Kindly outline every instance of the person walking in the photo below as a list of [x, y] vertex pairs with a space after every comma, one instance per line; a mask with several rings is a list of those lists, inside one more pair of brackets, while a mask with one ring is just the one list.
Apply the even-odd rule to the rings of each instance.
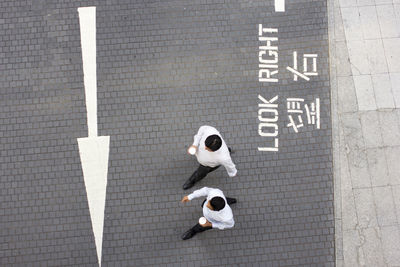
[[232, 228], [235, 224], [232, 211], [229, 205], [233, 204], [238, 201], [234, 198], [225, 197], [222, 191], [219, 189], [204, 187], [201, 189], [197, 190], [192, 193], [188, 195], [183, 197], [181, 201], [183, 203], [188, 202], [195, 198], [202, 197], [206, 197], [202, 204], [203, 211], [203, 215], [205, 219], [201, 218], [197, 224], [187, 231], [182, 235], [182, 239], [186, 240], [191, 238], [198, 233], [211, 229], [216, 228], [222, 230], [228, 228]]
[[194, 186], [194, 184], [204, 178], [209, 173], [217, 169], [221, 164], [225, 167], [230, 177], [234, 177], [237, 173], [237, 169], [230, 156], [231, 150], [225, 143], [217, 129], [210, 126], [201, 126], [198, 131], [198, 132], [194, 137], [194, 143], [188, 148], [188, 153], [196, 156], [199, 163], [200, 164], [198, 168], [184, 184], [183, 187], [184, 190], [188, 189]]

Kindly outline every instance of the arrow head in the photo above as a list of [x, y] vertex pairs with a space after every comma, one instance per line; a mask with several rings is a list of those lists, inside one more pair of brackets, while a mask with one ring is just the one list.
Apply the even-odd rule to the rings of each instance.
[[99, 137], [93, 137], [79, 138], [77, 139], [78, 143], [85, 185], [87, 194], [88, 202], [92, 225], [92, 227], [94, 234], [99, 266], [101, 265], [103, 228], [104, 222], [104, 214], [106, 193], [108, 166], [109, 152], [110, 136], [101, 136]]

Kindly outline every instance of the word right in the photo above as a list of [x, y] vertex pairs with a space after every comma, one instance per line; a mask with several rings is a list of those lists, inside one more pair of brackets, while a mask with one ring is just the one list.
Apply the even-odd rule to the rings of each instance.
[[[277, 35], [279, 30], [275, 28], [265, 28], [259, 23], [258, 34], [258, 38], [260, 43], [259, 48], [259, 82], [264, 82], [275, 83], [279, 82], [277, 75], [279, 71], [278, 68], [278, 61], [279, 57], [278, 48], [278, 39]], [[303, 70], [299, 70], [298, 61], [298, 55], [297, 51], [293, 51], [293, 66], [288, 66], [285, 68], [293, 74], [293, 80], [297, 81], [299, 77], [309, 82], [311, 76], [318, 76], [317, 67], [317, 62], [318, 54], [303, 54], [303, 60], [302, 64]]]

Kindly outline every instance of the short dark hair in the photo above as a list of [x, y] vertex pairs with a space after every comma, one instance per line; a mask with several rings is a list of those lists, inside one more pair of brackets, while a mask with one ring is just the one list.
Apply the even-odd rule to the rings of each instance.
[[217, 211], [222, 210], [225, 206], [225, 200], [221, 197], [213, 197], [210, 201], [210, 203], [214, 210]]
[[213, 151], [217, 151], [222, 145], [222, 139], [217, 135], [211, 135], [207, 137], [205, 141], [205, 146], [212, 150]]

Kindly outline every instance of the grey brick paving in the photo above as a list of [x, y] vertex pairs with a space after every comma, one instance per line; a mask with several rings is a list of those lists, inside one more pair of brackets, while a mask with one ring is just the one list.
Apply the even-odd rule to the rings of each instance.
[[[2, 1], [0, 23], [0, 110], [0, 191], [0, 236], [0, 266], [96, 266], [97, 259], [76, 138], [87, 136], [78, 14], [76, 7], [93, 5], [97, 7], [97, 40], [99, 135], [111, 135], [111, 140], [103, 244], [103, 266], [334, 266], [334, 233], [330, 101], [328, 63], [326, 1], [291, 0], [285, 14], [273, 12], [273, 1], [226, 1], [222, 0], [170, 1], [110, 1]], [[217, 170], [195, 187], [206, 186], [221, 188], [228, 196], [236, 197], [239, 201], [233, 208], [236, 223], [235, 228], [224, 231], [207, 231], [186, 242], [180, 241], [180, 235], [201, 217], [200, 200], [182, 206], [179, 201], [186, 193], [180, 187], [198, 164], [185, 151], [199, 126], [205, 124], [215, 125], [236, 152], [232, 157], [239, 171], [237, 177], [229, 178], [223, 169]], [[258, 82], [258, 23], [279, 28], [279, 84], [264, 85]], [[257, 116], [258, 94], [270, 98], [279, 94], [280, 151], [276, 153], [261, 153], [256, 149], [266, 141], [259, 136]], [[296, 134], [285, 126], [288, 122], [285, 104], [286, 97], [302, 97], [308, 102], [321, 97], [321, 130], [306, 125]], [[294, 82], [285, 67], [291, 65], [293, 49], [303, 53], [318, 53], [319, 76], [308, 82]]]

